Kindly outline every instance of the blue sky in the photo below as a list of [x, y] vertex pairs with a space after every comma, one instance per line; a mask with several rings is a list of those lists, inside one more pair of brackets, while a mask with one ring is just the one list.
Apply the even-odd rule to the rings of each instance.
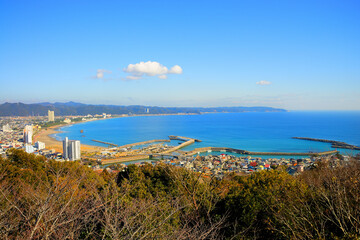
[[[292, 110], [360, 110], [360, 2], [343, 0], [309, 1], [253, 1], [80, 1], [8, 1], [0, 0], [0, 102], [39, 102], [72, 101], [96, 104], [179, 106], [263, 106], [280, 107]], [[182, 70], [172, 71], [172, 66], [178, 66]]]

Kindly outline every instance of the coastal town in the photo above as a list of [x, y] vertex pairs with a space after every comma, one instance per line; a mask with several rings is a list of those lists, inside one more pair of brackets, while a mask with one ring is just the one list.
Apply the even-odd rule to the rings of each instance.
[[56, 133], [56, 128], [80, 122], [99, 120], [114, 117], [106, 113], [94, 115], [61, 117], [55, 117], [54, 112], [49, 110], [47, 117], [1, 117], [0, 122], [0, 155], [5, 159], [7, 150], [12, 148], [22, 149], [28, 153], [32, 153], [36, 155], [42, 155], [49, 159], [53, 159], [57, 161], [80, 161], [96, 171], [115, 171], [132, 163], [141, 166], [145, 164], [167, 164], [188, 169], [209, 176], [221, 178], [230, 173], [241, 174], [249, 174], [256, 171], [269, 170], [282, 166], [291, 174], [295, 174], [310, 168], [319, 161], [331, 161], [335, 164], [341, 160], [347, 161], [351, 157], [341, 155], [337, 150], [319, 153], [262, 153], [226, 148], [196, 148], [190, 151], [184, 151], [183, 148], [201, 140], [178, 136], [169, 136], [169, 139], [158, 139], [119, 146], [115, 144], [94, 140], [107, 146], [103, 147], [81, 144], [79, 140], [70, 140], [66, 138], [61, 142], [48, 135]]
[[[63, 148], [62, 143], [49, 136], [57, 131], [53, 130], [59, 127], [81, 122], [92, 121], [111, 117], [111, 114], [102, 114], [81, 116], [57, 117], [54, 116], [54, 111], [48, 111], [48, 116], [15, 117], [0, 117], [0, 153], [4, 158], [6, 155], [6, 150], [13, 148], [22, 149], [28, 153], [33, 153], [37, 155], [42, 155], [48, 158], [59, 160], [63, 159], [62, 152]], [[90, 148], [98, 149], [95, 146]], [[85, 145], [85, 150], [88, 150]]]

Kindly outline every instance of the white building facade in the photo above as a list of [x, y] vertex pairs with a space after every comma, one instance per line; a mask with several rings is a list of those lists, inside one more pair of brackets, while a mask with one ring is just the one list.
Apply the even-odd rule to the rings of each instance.
[[23, 139], [25, 144], [32, 144], [33, 128], [33, 126], [31, 125], [26, 125], [24, 129], [24, 139]]
[[37, 149], [38, 150], [46, 149], [45, 148], [45, 143], [38, 141], [36, 143], [35, 141], [35, 146]]
[[28, 153], [33, 153], [34, 151], [34, 147], [30, 144], [25, 144], [25, 151]]
[[4, 125], [2, 127], [2, 131], [5, 132], [12, 132], [12, 130], [9, 124]]
[[63, 139], [63, 157], [66, 161], [67, 159], [73, 161], [82, 159], [81, 158], [80, 145], [80, 141], [78, 140], [68, 140], [67, 136], [64, 141]]
[[71, 119], [67, 118], [66, 119], [65, 117], [64, 122], [69, 124], [70, 122], [71, 124]]
[[54, 111], [52, 111], [48, 110], [48, 120], [49, 122], [53, 122], [54, 120]]

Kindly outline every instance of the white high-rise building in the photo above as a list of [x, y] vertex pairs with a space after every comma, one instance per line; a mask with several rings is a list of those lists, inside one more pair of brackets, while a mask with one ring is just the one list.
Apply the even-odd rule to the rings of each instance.
[[68, 159], [72, 161], [76, 160], [80, 160], [81, 156], [80, 147], [80, 141], [78, 140], [68, 140], [67, 136], [64, 141], [63, 139], [63, 157], [64, 159]]
[[49, 122], [53, 122], [54, 120], [54, 111], [52, 111], [48, 110], [48, 120]]
[[30, 144], [25, 144], [25, 151], [28, 153], [33, 153], [34, 151], [34, 147]]
[[67, 159], [69, 158], [68, 155], [69, 157], [68, 150], [69, 146], [68, 137], [65, 137], [65, 140], [63, 140], [63, 159]]
[[26, 125], [24, 129], [24, 139], [23, 139], [25, 144], [32, 144], [33, 128], [33, 126], [31, 125]]
[[35, 146], [37, 149], [38, 150], [46, 149], [45, 148], [45, 143], [38, 141], [36, 143], [35, 141]]

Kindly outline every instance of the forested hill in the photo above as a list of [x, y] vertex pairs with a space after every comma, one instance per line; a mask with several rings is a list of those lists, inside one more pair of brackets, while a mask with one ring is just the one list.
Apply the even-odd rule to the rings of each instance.
[[55, 111], [55, 115], [59, 116], [97, 114], [107, 113], [108, 114], [164, 114], [187, 113], [193, 113], [198, 114], [204, 112], [284, 112], [287, 110], [268, 107], [221, 107], [209, 108], [187, 107], [165, 107], [147, 106], [135, 105], [129, 106], [107, 105], [92, 105], [72, 102], [62, 103], [39, 103], [35, 104], [13, 103], [8, 103], [0, 104], [0, 116], [46, 116], [49, 109]]
[[161, 163], [155, 166], [147, 163], [140, 167], [134, 164], [128, 165], [125, 169], [120, 165], [113, 165], [103, 170], [91, 170], [89, 162], [71, 161], [60, 162], [15, 149], [9, 149], [7, 159], [0, 158], [0, 231], [2, 239], [140, 239], [148, 240], [155, 239], [179, 240], [196, 239], [222, 240], [233, 239], [283, 240], [292, 239], [300, 240], [313, 239], [353, 240], [360, 239], [360, 161], [341, 161], [334, 159], [324, 162], [318, 162], [311, 168], [295, 176], [288, 174], [285, 166], [274, 167], [268, 171], [261, 171], [243, 176], [234, 173], [226, 175], [223, 179], [214, 178], [206, 174], [191, 171], [187, 169]]

